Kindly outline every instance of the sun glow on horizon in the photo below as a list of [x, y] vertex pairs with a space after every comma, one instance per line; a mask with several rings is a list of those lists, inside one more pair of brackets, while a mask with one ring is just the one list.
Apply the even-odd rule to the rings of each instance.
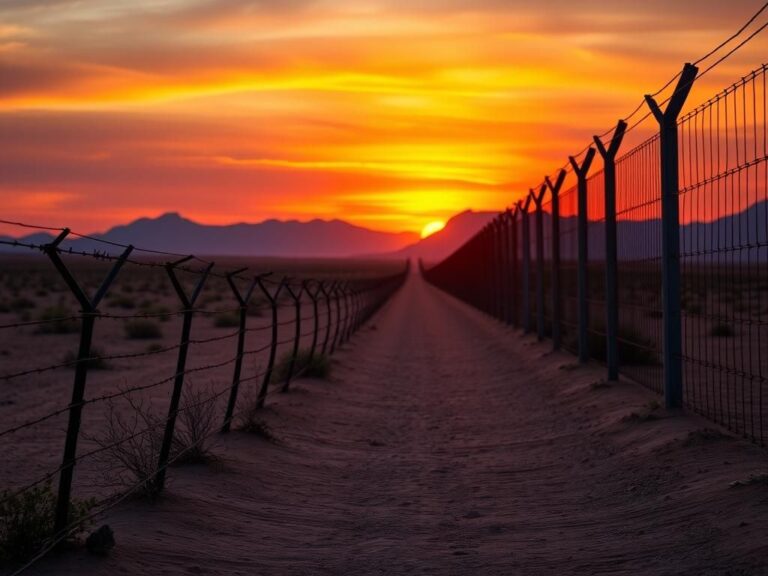
[[421, 239], [425, 238], [445, 228], [445, 222], [440, 220], [436, 220], [428, 223], [423, 228], [421, 232]]

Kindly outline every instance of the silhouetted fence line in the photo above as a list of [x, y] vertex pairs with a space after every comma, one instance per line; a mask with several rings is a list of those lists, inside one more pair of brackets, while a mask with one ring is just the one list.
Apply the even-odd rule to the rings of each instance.
[[[128, 494], [151, 485], [154, 493], [163, 489], [167, 467], [179, 457], [177, 422], [180, 416], [205, 404], [221, 408], [221, 419], [209, 435], [229, 432], [232, 424], [244, 413], [263, 408], [272, 388], [287, 393], [292, 382], [345, 343], [402, 284], [408, 272], [408, 263], [392, 273], [329, 273], [325, 278], [274, 278], [272, 274], [249, 275], [246, 268], [227, 270], [201, 258], [129, 246], [55, 228], [3, 221], [7, 225], [57, 232], [58, 236], [50, 243], [2, 240], [3, 245], [25, 253], [44, 254], [56, 275], [41, 266], [33, 271], [41, 276], [37, 292], [59, 293], [59, 302], [37, 319], [26, 318], [0, 324], [0, 333], [9, 333], [7, 342], [31, 329], [40, 335], [80, 334], [77, 352], [56, 363], [43, 352], [34, 359], [40, 365], [0, 371], [0, 385], [15, 383], [14, 401], [4, 406], [0, 437], [5, 446], [2, 503], [18, 498], [25, 492], [58, 478], [52, 546], [67, 537], [73, 526], [74, 469], [144, 436], [162, 433], [154, 467], [127, 489]], [[113, 402], [126, 398], [133, 409], [134, 402], [167, 403], [167, 415], [143, 418], [151, 426], [138, 426], [110, 443], [94, 439], [100, 432], [92, 420], [92, 406], [103, 403], [111, 412], [99, 426], [114, 427]], [[109, 322], [122, 322], [129, 338], [159, 340], [161, 323], [181, 323], [176, 343], [148, 345], [145, 349], [103, 353], [95, 328]], [[14, 452], [27, 441], [39, 442], [63, 427], [65, 433], [64, 452], [59, 465], [35, 474], [29, 461], [14, 462]], [[132, 361], [132, 372], [144, 361], [147, 370], [135, 383], [119, 385], [89, 382], [89, 374], [125, 359]], [[64, 369], [75, 369], [69, 403], [55, 404], [63, 392], [57, 384]], [[224, 334], [194, 336], [198, 318], [213, 318], [211, 329], [228, 329]], [[104, 310], [105, 304], [132, 309], [136, 306], [127, 293], [147, 298], [144, 310], [120, 313]], [[196, 387], [191, 376], [211, 378], [211, 385], [188, 400], [185, 394]], [[68, 244], [70, 235], [97, 245], [103, 243], [105, 249], [90, 251]], [[46, 398], [26, 401], [29, 409], [14, 408], [24, 388]], [[121, 497], [122, 491], [101, 496], [94, 515]], [[19, 285], [14, 288], [21, 317], [28, 303], [22, 293], [33, 288]], [[175, 310], [148, 300], [159, 289], [162, 299], [175, 299]], [[39, 467], [56, 458], [49, 437]], [[135, 292], [130, 283], [113, 287], [128, 275], [144, 285]], [[72, 314], [65, 303], [69, 291], [81, 310]], [[3, 273], [6, 282], [26, 283], [26, 278], [14, 279], [12, 269]], [[175, 354], [175, 368], [162, 375], [170, 355]], [[247, 406], [240, 406], [244, 390], [253, 394]], [[40, 378], [46, 378], [47, 388], [34, 392]], [[172, 384], [170, 400], [159, 391]], [[156, 259], [164, 255], [175, 258], [168, 263]], [[243, 363], [258, 360], [255, 371]], [[220, 282], [218, 289], [210, 287], [214, 279]], [[147, 260], [136, 259], [135, 253], [146, 255]], [[226, 305], [226, 291], [234, 305]], [[43, 414], [38, 404], [49, 408]], [[91, 426], [85, 435], [84, 422]]]
[[[687, 407], [760, 444], [765, 444], [768, 361], [768, 154], [766, 64], [687, 113], [679, 115], [699, 71], [689, 63], [674, 79], [677, 88], [660, 104], [647, 95], [648, 112], [640, 121], [654, 117], [660, 131], [624, 154], [618, 154], [624, 134], [630, 129], [624, 119], [569, 162], [566, 166], [496, 218], [443, 262], [421, 270], [430, 282], [503, 321], [577, 354], [582, 363], [594, 358], [606, 365], [606, 379], [615, 380], [620, 372], [663, 395], [668, 409]], [[595, 155], [603, 166], [595, 171]]]

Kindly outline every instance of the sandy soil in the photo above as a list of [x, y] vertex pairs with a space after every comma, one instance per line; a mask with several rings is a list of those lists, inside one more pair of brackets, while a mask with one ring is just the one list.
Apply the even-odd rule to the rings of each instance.
[[174, 469], [166, 496], [158, 503], [133, 502], [113, 511], [106, 520], [115, 530], [118, 546], [107, 559], [75, 552], [46, 560], [30, 572], [40, 574], [553, 574], [641, 574], [742, 575], [768, 574], [768, 486], [765, 482], [733, 487], [731, 483], [768, 470], [765, 449], [705, 429], [714, 427], [695, 416], [672, 416], [651, 405], [657, 396], [630, 382], [601, 386], [601, 367], [577, 367], [571, 355], [549, 353], [547, 344], [536, 344], [429, 286], [418, 277], [411, 277], [404, 288], [338, 356], [331, 382], [301, 381], [293, 393], [279, 397], [264, 414], [281, 442], [277, 445], [239, 432], [220, 439], [216, 450], [221, 461], [213, 466]]

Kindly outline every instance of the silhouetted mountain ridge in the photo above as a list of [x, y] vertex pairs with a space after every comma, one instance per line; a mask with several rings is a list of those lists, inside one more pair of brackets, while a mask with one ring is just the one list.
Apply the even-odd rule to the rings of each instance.
[[[175, 212], [170, 212], [155, 218], [140, 218], [128, 224], [115, 226], [102, 234], [92, 234], [93, 237], [111, 242], [185, 254], [290, 257], [346, 257], [367, 254], [375, 255], [391, 253], [414, 241], [418, 236], [413, 233], [394, 233], [375, 231], [336, 219], [330, 220], [315, 219], [307, 222], [292, 220], [285, 221], [270, 219], [256, 224], [242, 223], [227, 225], [204, 225], [188, 219]], [[93, 240], [82, 239], [67, 242], [66, 246], [79, 250], [116, 252], [114, 248]], [[46, 234], [35, 234], [19, 239], [36, 245], [52, 241], [53, 236]]]

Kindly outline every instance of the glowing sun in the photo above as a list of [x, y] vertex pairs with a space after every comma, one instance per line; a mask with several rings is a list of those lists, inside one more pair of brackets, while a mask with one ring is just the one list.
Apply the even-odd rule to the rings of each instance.
[[445, 222], [441, 221], [432, 221], [424, 226], [421, 232], [421, 238], [425, 238], [441, 230], [445, 227]]

